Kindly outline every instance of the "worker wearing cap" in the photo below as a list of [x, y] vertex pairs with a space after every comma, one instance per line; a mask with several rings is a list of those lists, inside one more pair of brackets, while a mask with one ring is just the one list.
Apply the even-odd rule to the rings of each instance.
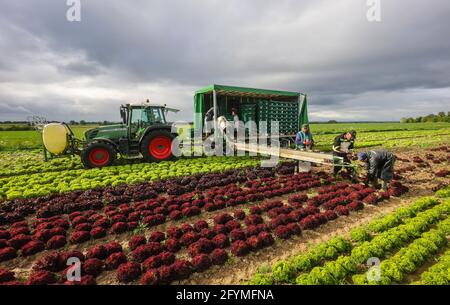
[[303, 124], [301, 130], [297, 133], [295, 141], [297, 148], [302, 149], [310, 149], [312, 148], [314, 144], [314, 140], [313, 139], [312, 134], [309, 129], [309, 125], [307, 124]]
[[232, 111], [233, 120], [235, 129], [237, 129], [241, 126], [238, 125], [240, 124], [239, 119], [238, 112], [236, 108], [232, 108], [231, 113]]
[[387, 151], [383, 150], [374, 150], [366, 152], [362, 152], [358, 154], [358, 160], [365, 163], [367, 174], [365, 182], [366, 185], [370, 183], [375, 188], [378, 184], [378, 179], [382, 179], [382, 188], [385, 192], [387, 190], [388, 184], [393, 178], [393, 171], [395, 160], [395, 156], [391, 153]]
[[[354, 143], [356, 139], [356, 130], [352, 130], [335, 137], [333, 147], [333, 155], [338, 157], [342, 157], [345, 163], [351, 163], [349, 156], [351, 155], [351, 151], [354, 147]], [[336, 176], [343, 167], [339, 165], [334, 165], [334, 176]], [[353, 174], [353, 168], [348, 167], [348, 172]]]
[[233, 115], [234, 131], [234, 137], [236, 138], [238, 134], [244, 130], [244, 123], [241, 121], [240, 120], [238, 115], [238, 111], [236, 108], [232, 108], [231, 111], [232, 117]]

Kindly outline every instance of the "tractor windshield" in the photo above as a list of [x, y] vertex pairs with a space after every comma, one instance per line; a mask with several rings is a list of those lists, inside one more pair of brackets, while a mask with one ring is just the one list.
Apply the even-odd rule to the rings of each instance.
[[148, 120], [143, 110], [139, 108], [135, 108], [132, 110], [131, 123], [133, 125], [135, 125], [144, 123], [148, 122]]
[[130, 124], [131, 122], [131, 131], [132, 135], [138, 136], [149, 126], [156, 124], [166, 124], [165, 116], [162, 108], [154, 107], [148, 107], [142, 108], [135, 107], [137, 108], [132, 108], [131, 119]]
[[148, 108], [147, 111], [148, 115], [148, 119], [151, 124], [165, 124], [166, 122], [164, 114], [161, 108]]

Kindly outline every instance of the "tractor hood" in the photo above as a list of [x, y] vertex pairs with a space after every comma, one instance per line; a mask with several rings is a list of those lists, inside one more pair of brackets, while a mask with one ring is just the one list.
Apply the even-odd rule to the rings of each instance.
[[85, 132], [85, 137], [86, 141], [88, 141], [99, 138], [110, 139], [116, 139], [127, 136], [127, 126], [123, 124], [117, 124], [115, 125], [109, 125], [91, 129]]

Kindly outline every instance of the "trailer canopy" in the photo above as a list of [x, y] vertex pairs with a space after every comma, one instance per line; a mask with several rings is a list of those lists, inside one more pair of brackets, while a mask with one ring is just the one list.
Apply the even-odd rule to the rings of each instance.
[[[298, 120], [298, 128], [303, 124], [308, 123], [307, 104], [306, 95], [298, 92], [272, 90], [252, 88], [231, 86], [213, 84], [198, 90], [195, 92], [194, 101], [194, 128], [201, 128], [205, 114], [209, 107], [214, 107], [215, 118], [217, 118], [218, 110], [227, 98], [240, 98], [242, 103], [243, 98], [244, 99], [271, 100], [293, 102], [298, 103], [299, 107]], [[226, 97], [219, 101], [217, 97]]]

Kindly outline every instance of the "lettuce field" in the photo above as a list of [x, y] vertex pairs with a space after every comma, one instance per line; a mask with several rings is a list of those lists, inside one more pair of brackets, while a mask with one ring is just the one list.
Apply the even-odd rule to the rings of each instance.
[[[345, 174], [334, 178], [328, 166], [314, 166], [310, 173], [295, 173], [295, 162], [281, 160], [275, 168], [262, 168], [258, 157], [196, 157], [158, 163], [120, 160], [115, 166], [98, 169], [84, 169], [78, 157], [58, 158], [45, 163], [39, 150], [23, 150], [15, 144], [13, 131], [0, 132], [0, 202], [0, 285], [91, 285], [130, 284], [134, 285], [185, 284], [329, 285], [449, 284], [450, 192], [450, 125], [443, 123], [429, 124], [363, 123], [357, 124], [324, 124], [312, 125], [318, 147], [324, 150], [330, 149], [332, 138], [351, 127], [358, 131], [356, 150], [384, 146], [396, 153], [394, 180], [386, 191], [367, 186], [357, 181], [349, 181]], [[74, 281], [66, 277], [73, 266], [66, 264], [70, 257], [80, 261], [81, 278]], [[40, 143], [29, 137], [30, 148], [38, 148]]]

